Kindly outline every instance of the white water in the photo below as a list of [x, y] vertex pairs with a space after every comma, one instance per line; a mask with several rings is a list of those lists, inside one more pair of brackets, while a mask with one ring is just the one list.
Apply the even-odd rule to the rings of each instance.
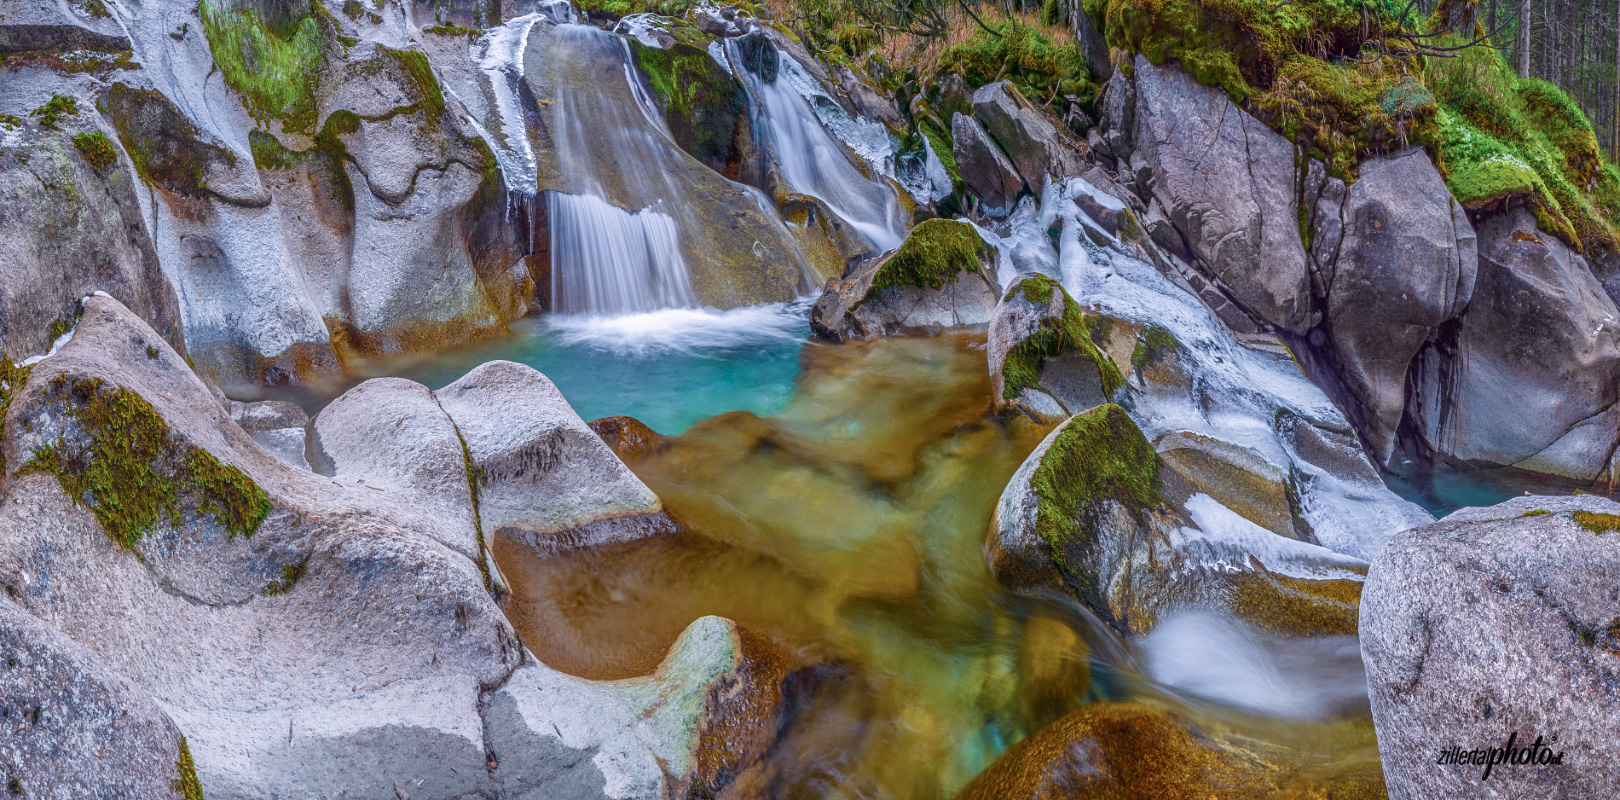
[[656, 354], [705, 355], [723, 356], [727, 352], [775, 345], [804, 340], [806, 330], [805, 310], [802, 304], [776, 303], [721, 311], [712, 309], [674, 308], [639, 314], [616, 316], [555, 315], [546, 318], [545, 324], [556, 336], [558, 342], [567, 345], [587, 345], [621, 355], [638, 357]]
[[[788, 54], [780, 51], [778, 80], [768, 82], [741, 66], [743, 62], [735, 40], [726, 40], [725, 51], [733, 69], [746, 86], [753, 101], [757, 123], [783, 179], [792, 191], [819, 199], [880, 253], [899, 246], [905, 231], [897, 196], [890, 187], [868, 178], [855, 165], [814, 112], [811, 98], [804, 96], [797, 84], [814, 82]], [[887, 131], [882, 132], [887, 149]]]
[[[1325, 548], [1365, 560], [1372, 558], [1392, 533], [1433, 520], [1423, 509], [1396, 496], [1377, 476], [1369, 462], [1362, 477], [1311, 462], [1296, 445], [1294, 420], [1320, 430], [1339, 432], [1346, 441], [1355, 441], [1349, 424], [1327, 396], [1288, 357], [1242, 345], [1198, 298], [1125, 250], [1115, 239], [1109, 247], [1097, 247], [1081, 230], [1102, 231], [1072, 200], [1083, 192], [1117, 203], [1083, 181], [1071, 179], [1046, 185], [1038, 215], [1020, 205], [1010, 234], [1003, 239], [985, 234], [1001, 246], [1004, 262], [998, 272], [1049, 271], [1055, 259], [1057, 277], [1079, 304], [1128, 321], [1164, 326], [1183, 347], [1191, 386], [1159, 386], [1130, 382], [1124, 404], [1149, 441], [1174, 431], [1190, 431], [1246, 448], [1291, 477], [1297, 486], [1301, 515]], [[1046, 229], [1061, 219], [1062, 233], [1055, 255]], [[1355, 453], [1343, 456], [1365, 462], [1365, 457]]]
[[1225, 616], [1201, 611], [1187, 611], [1164, 620], [1138, 642], [1148, 676], [1157, 683], [1203, 699], [1242, 710], [1276, 717], [1305, 718], [1326, 716], [1366, 701], [1367, 685], [1356, 639], [1350, 636], [1279, 639], [1265, 636], [1246, 624]]
[[536, 24], [550, 15], [544, 12], [536, 12], [512, 19], [500, 27], [488, 30], [475, 44], [475, 61], [488, 80], [497, 118], [495, 126], [500, 135], [496, 137], [486, 135], [492, 146], [509, 189], [533, 196], [537, 191], [538, 170], [536, 157], [528, 132], [517, 89], [524, 77], [523, 57], [531, 31]]
[[631, 214], [596, 196], [547, 192], [546, 199], [550, 209], [553, 301], [554, 311], [626, 314], [695, 305], [695, 298], [679, 247], [679, 232], [673, 218], [650, 207]]

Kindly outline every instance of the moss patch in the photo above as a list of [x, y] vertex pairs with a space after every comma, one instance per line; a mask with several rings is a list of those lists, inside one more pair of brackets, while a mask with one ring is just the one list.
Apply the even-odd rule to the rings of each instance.
[[456, 432], [463, 453], [465, 470], [468, 480], [478, 552], [475, 560], [486, 588], [491, 594], [496, 594], [496, 588], [489, 567], [487, 546], [481, 522], [480, 488], [487, 480], [485, 473], [471, 458], [470, 449], [458, 428]]
[[73, 142], [87, 163], [98, 173], [105, 173], [117, 163], [118, 155], [109, 138], [100, 131], [76, 133], [73, 137]]
[[1550, 514], [1550, 512], [1546, 509], [1536, 509], [1534, 510], [1528, 511], [1521, 515], [1520, 518], [1524, 518], [1542, 516]]
[[304, 573], [306, 565], [302, 562], [284, 565], [280, 569], [280, 579], [266, 585], [263, 591], [268, 595], [277, 596], [285, 594], [291, 590], [298, 580]]
[[46, 103], [30, 112], [30, 117], [37, 117], [41, 128], [54, 130], [58, 128], [57, 122], [64, 116], [72, 116], [78, 113], [76, 99], [56, 93]]
[[1094, 576], [1084, 567], [1083, 559], [1096, 543], [1099, 505], [1104, 500], [1113, 500], [1138, 515], [1160, 504], [1160, 478], [1157, 454], [1121, 406], [1108, 404], [1077, 415], [1056, 435], [1031, 477], [1031, 490], [1038, 499], [1036, 531], [1047, 544], [1061, 575], [1082, 600], [1098, 610], [1107, 608]]
[[1143, 328], [1138, 337], [1137, 345], [1133, 351], [1131, 360], [1133, 369], [1139, 372], [1149, 363], [1159, 360], [1168, 354], [1181, 352], [1185, 349], [1169, 330], [1157, 324], [1149, 324]]
[[[13, 362], [9, 355], [0, 354], [0, 429], [3, 429], [5, 417], [13, 397], [25, 387], [33, 366], [19, 366]], [[7, 470], [4, 450], [0, 448], [0, 475]]]
[[976, 88], [1001, 78], [1013, 83], [1024, 96], [1040, 103], [1058, 96], [1075, 96], [1087, 102], [1097, 94], [1097, 87], [1089, 78], [1078, 42], [1072, 37], [1055, 43], [1036, 29], [1012, 19], [988, 25], [995, 33], [976, 28], [965, 42], [949, 46], [942, 51], [937, 67], [961, 74], [970, 87]]
[[1043, 275], [1035, 275], [1022, 280], [1009, 291], [1007, 300], [1020, 293], [1028, 301], [1040, 306], [1049, 303], [1054, 293], [1062, 293], [1065, 310], [1060, 318], [1044, 317], [1033, 334], [1009, 350], [1003, 364], [1003, 399], [1018, 398], [1025, 389], [1039, 386], [1040, 373], [1046, 359], [1067, 352], [1080, 352], [1093, 361], [1098, 369], [1104, 394], [1110, 396], [1124, 385], [1124, 379], [1116, 366], [1096, 346], [1090, 336], [1087, 322], [1078, 304], [1052, 279]]
[[52, 402], [60, 404], [62, 414], [75, 420], [80, 430], [38, 449], [19, 472], [51, 474], [57, 478], [64, 492], [77, 504], [90, 508], [110, 538], [123, 549], [133, 548], [142, 537], [162, 521], [178, 528], [183, 506], [213, 517], [232, 539], [237, 533], [250, 537], [268, 515], [272, 504], [268, 494], [237, 467], [225, 465], [205, 450], [175, 443], [162, 416], [138, 393], [94, 379], [70, 381], [61, 375], [51, 382]]
[[195, 764], [185, 737], [181, 735], [178, 747], [178, 758], [176, 764], [178, 775], [177, 779], [172, 783], [172, 789], [181, 796], [182, 800], [205, 800], [202, 788], [196, 773]]
[[227, 150], [201, 141], [197, 129], [162, 93], [115, 84], [107, 92], [104, 108], [137, 172], [147, 182], [179, 197], [200, 198], [207, 193], [205, 178], [208, 160], [213, 157], [234, 164], [235, 156]]
[[632, 39], [630, 47], [636, 66], [646, 78], [664, 114], [672, 137], [678, 145], [707, 165], [723, 173], [731, 166], [740, 164], [742, 155], [737, 145], [738, 133], [748, 131], [748, 96], [740, 83], [714, 60], [697, 40], [701, 35], [689, 26], [672, 20], [666, 27], [685, 34], [667, 49], [650, 47]]
[[930, 219], [919, 224], [896, 251], [873, 276], [872, 291], [895, 287], [914, 287], [941, 289], [963, 272], [982, 273], [982, 262], [995, 258], [996, 249], [984, 241], [973, 227], [966, 223], [942, 219]]
[[230, 10], [219, 6], [217, 1], [203, 0], [198, 9], [214, 60], [229, 87], [240, 95], [249, 111], [258, 119], [281, 118], [289, 130], [304, 132], [313, 127], [317, 113], [314, 92], [319, 82], [322, 63], [322, 47], [328, 34], [315, 14], [306, 15], [294, 25], [290, 36], [283, 37], [271, 29], [256, 10], [249, 8]]
[[1620, 515], [1592, 512], [1584, 510], [1577, 510], [1572, 515], [1573, 521], [1582, 528], [1596, 534], [1602, 534], [1615, 531], [1620, 531]]

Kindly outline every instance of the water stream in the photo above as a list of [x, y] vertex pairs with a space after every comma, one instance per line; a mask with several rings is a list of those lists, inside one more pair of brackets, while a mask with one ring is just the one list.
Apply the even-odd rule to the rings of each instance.
[[778, 52], [779, 66], [777, 78], [768, 82], [754, 72], [741, 66], [746, 63], [736, 39], [727, 39], [723, 48], [728, 60], [749, 91], [758, 128], [769, 147], [782, 179], [792, 191], [815, 197], [862, 236], [879, 253], [899, 246], [905, 232], [897, 196], [892, 188], [863, 174], [825, 127], [812, 108], [810, 98], [822, 92], [813, 80], [789, 54]]

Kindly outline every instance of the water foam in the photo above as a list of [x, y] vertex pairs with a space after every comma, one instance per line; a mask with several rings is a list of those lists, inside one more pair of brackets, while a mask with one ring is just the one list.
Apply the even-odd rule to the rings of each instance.
[[670, 308], [644, 313], [614, 316], [593, 314], [561, 314], [545, 317], [542, 323], [561, 345], [582, 345], [624, 356], [638, 357], [673, 354], [722, 358], [741, 351], [805, 339], [807, 307], [802, 303], [778, 303], [724, 310], [701, 308]]

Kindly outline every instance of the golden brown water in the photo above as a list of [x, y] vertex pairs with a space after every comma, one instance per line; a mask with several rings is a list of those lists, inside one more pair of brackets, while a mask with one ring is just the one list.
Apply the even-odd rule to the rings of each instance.
[[[1010, 745], [1087, 700], [1159, 694], [1129, 678], [1121, 641], [1095, 627], [1074, 603], [1019, 598], [997, 587], [986, 570], [983, 547], [995, 503], [1018, 465], [1048, 430], [1023, 419], [994, 420], [982, 336], [887, 340], [807, 350], [793, 400], [772, 419], [737, 411], [701, 422], [660, 450], [629, 463], [688, 530], [682, 535], [607, 546], [543, 559], [514, 542], [497, 539], [494, 556], [515, 591], [509, 612], [527, 647], [552, 667], [594, 679], [647, 674], [689, 622], [705, 614], [724, 615], [775, 645], [791, 668], [813, 667], [817, 686], [764, 764], [737, 778], [739, 796], [949, 798]], [[1282, 723], [1188, 706], [1183, 709], [1223, 731], [1234, 725], [1266, 742], [1294, 743], [1267, 756], [1290, 771], [1366, 766], [1371, 726], [1360, 719], [1335, 723]]]

